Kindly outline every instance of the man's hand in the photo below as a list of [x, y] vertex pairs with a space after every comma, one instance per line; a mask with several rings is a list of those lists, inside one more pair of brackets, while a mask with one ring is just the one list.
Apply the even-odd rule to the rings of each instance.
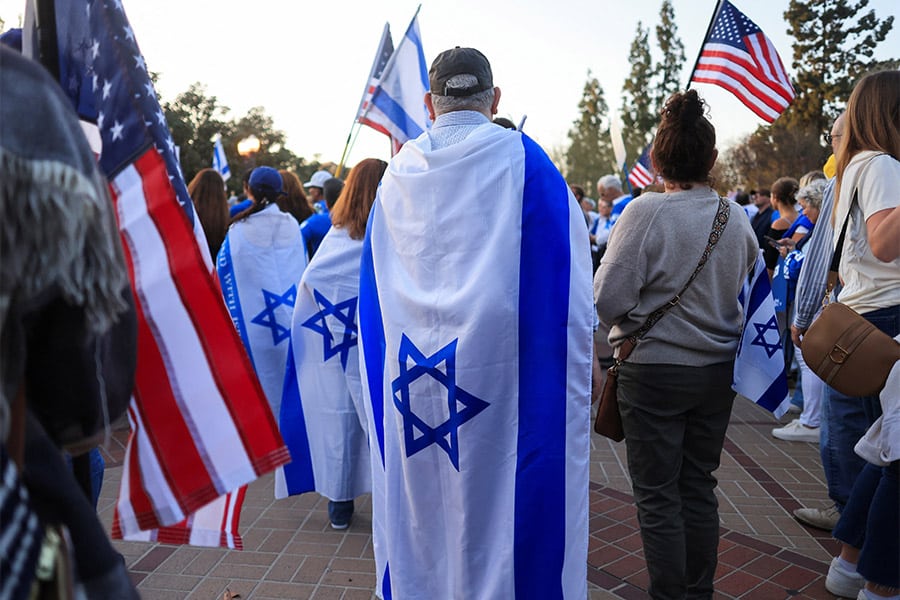
[[797, 348], [801, 347], [802, 336], [806, 334], [807, 328], [800, 328], [795, 325], [791, 325], [791, 338], [794, 344]]

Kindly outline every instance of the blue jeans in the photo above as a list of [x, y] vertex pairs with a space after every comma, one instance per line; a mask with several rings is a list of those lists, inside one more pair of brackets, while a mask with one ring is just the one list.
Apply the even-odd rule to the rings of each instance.
[[834, 531], [835, 538], [855, 548], [861, 549], [857, 570], [868, 581], [884, 586], [895, 588], [900, 587], [900, 520], [900, 486], [897, 481], [900, 470], [900, 461], [895, 461], [887, 467], [879, 467], [867, 463], [856, 481], [849, 501]]
[[[881, 408], [878, 396], [858, 397], [849, 397], [826, 385], [822, 414], [820, 437], [820, 453], [830, 496], [841, 513], [849, 498], [855, 481], [866, 462], [852, 451], [856, 443], [881, 414]], [[862, 315], [880, 330], [892, 337], [900, 335], [900, 306], [873, 311]]]

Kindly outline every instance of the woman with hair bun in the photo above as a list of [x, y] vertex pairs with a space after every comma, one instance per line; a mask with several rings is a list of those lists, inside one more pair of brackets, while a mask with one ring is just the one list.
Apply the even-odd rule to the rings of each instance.
[[[715, 478], [735, 393], [731, 390], [734, 363], [743, 321], [737, 298], [759, 252], [756, 237], [740, 205], [721, 199], [711, 187], [710, 173], [717, 156], [714, 128], [704, 115], [705, 104], [694, 90], [673, 94], [664, 107], [650, 157], [656, 171], [664, 180], [664, 193], [644, 193], [629, 203], [613, 229], [593, 285], [600, 320], [611, 327], [609, 339], [619, 357], [623, 346], [644, 331], [630, 355], [619, 365], [618, 396], [627, 447], [628, 461], [650, 581], [649, 595], [656, 599], [712, 597], [719, 532]], [[671, 308], [648, 330], [645, 325], [649, 316], [667, 304]], [[702, 256], [708, 257], [700, 272], [696, 271]]]

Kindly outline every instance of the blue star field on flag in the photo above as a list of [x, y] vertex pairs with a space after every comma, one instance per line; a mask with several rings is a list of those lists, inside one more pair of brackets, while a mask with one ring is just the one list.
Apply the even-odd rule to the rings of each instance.
[[[321, 310], [302, 323], [303, 326], [323, 335], [324, 353], [323, 361], [327, 361], [340, 352], [342, 367], [346, 370], [348, 355], [351, 348], [357, 345], [357, 337], [356, 312], [358, 297], [353, 297], [340, 303], [334, 304], [314, 288], [314, 297]], [[335, 318], [345, 327], [340, 343], [336, 344], [334, 338], [326, 320], [329, 315]]]
[[119, 0], [87, 0], [84, 10], [65, 11], [65, 18], [57, 18], [57, 34], [60, 45], [60, 78], [80, 118], [98, 126], [103, 145], [99, 161], [102, 170], [110, 180], [152, 144], [162, 157], [179, 202], [192, 222], [193, 218], [192, 205], [175, 151], [175, 147], [143, 58]]
[[[446, 452], [455, 469], [459, 472], [459, 428], [489, 406], [487, 402], [474, 396], [457, 386], [455, 377], [457, 338], [427, 358], [403, 333], [399, 350], [400, 375], [392, 383], [394, 402], [403, 419], [406, 456], [410, 457], [435, 443]], [[410, 385], [419, 378], [426, 375], [430, 376], [447, 389], [447, 406], [450, 412], [447, 420], [433, 428], [413, 412], [410, 396]], [[437, 367], [442, 363], [446, 363], [444, 372]], [[411, 358], [414, 364], [411, 369], [406, 366]]]
[[281, 305], [292, 307], [295, 305], [297, 293], [296, 286], [292, 285], [287, 291], [282, 294], [274, 293], [264, 289], [262, 291], [265, 301], [266, 308], [254, 317], [252, 318], [251, 322], [261, 326], [268, 327], [272, 330], [273, 344], [277, 346], [281, 342], [290, 338], [290, 323], [286, 326], [278, 323], [275, 311]]
[[[779, 331], [776, 317], [773, 315], [765, 324], [754, 322], [753, 325], [757, 333], [756, 337], [751, 341], [751, 345], [759, 346], [763, 347], [770, 358], [781, 350], [781, 344], [779, 336]], [[769, 331], [775, 331], [775, 342], [770, 344], [765, 337]]]

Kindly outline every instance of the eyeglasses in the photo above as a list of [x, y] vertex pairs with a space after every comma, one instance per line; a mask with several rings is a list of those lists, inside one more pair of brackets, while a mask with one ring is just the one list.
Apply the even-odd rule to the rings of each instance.
[[841, 134], [837, 134], [833, 135], [830, 133], [824, 133], [824, 138], [827, 144], [832, 144], [835, 139], [840, 137], [843, 135]]

